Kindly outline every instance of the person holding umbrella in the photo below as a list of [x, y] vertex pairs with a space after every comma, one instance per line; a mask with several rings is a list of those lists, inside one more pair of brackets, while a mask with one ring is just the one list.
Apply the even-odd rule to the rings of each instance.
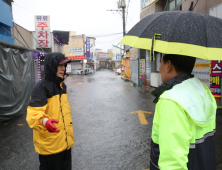
[[148, 16], [137, 23], [124, 37], [119, 43], [128, 45], [134, 48], [138, 48], [150, 50], [151, 61], [155, 61], [155, 51], [164, 54], [161, 60], [160, 68], [160, 72], [163, 84], [157, 88], [151, 93], [156, 97], [153, 103], [157, 103], [153, 120], [151, 149], [150, 160], [150, 170], [216, 170], [215, 150], [216, 112], [217, 106], [216, 101], [208, 87], [202, 83], [191, 74], [195, 63], [195, 58], [199, 58], [207, 60], [222, 60], [222, 20], [218, 18], [204, 14], [193, 12], [193, 4], [192, 2], [189, 11], [171, 11], [159, 12]]
[[155, 96], [154, 103], [157, 103], [153, 122], [151, 147], [150, 164], [150, 170], [155, 170], [159, 169], [164, 170], [216, 170], [215, 157], [215, 146], [214, 142], [216, 111], [217, 106], [215, 100], [208, 87], [200, 82], [200, 80], [196, 78], [191, 74], [194, 66], [196, 58], [187, 56], [183, 56], [170, 54], [167, 54], [162, 57], [160, 67], [160, 72], [163, 83], [160, 87], [156, 88], [151, 94]]

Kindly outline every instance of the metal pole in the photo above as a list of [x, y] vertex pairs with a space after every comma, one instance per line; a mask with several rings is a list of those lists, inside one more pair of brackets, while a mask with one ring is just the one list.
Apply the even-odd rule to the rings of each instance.
[[[124, 4], [124, 6], [122, 6], [122, 10], [123, 22], [123, 37], [124, 37], [126, 33], [125, 30], [125, 0], [122, 0], [122, 4]], [[123, 53], [124, 55], [125, 46], [124, 44], [123, 47]]]
[[[125, 32], [125, 7], [122, 7], [123, 11], [122, 9], [123, 17], [123, 35], [124, 37], [126, 33]], [[123, 0], [123, 1], [124, 1], [125, 0]]]

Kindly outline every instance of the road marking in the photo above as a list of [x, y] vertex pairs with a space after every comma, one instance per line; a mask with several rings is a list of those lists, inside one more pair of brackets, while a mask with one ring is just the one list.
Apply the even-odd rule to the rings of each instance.
[[16, 124], [19, 126], [23, 126], [23, 124]]
[[144, 111], [138, 110], [140, 111], [136, 111], [128, 113], [129, 114], [133, 114], [137, 113], [140, 121], [142, 125], [143, 124], [148, 124], [147, 119], [146, 121], [145, 113], [152, 114], [152, 112]]

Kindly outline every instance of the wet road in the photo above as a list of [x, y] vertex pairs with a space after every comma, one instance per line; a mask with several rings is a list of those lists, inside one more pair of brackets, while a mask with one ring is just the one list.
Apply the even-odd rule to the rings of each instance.
[[[72, 160], [73, 170], [140, 170], [149, 169], [150, 139], [153, 115], [154, 110], [153, 97], [147, 92], [141, 92], [131, 85], [131, 83], [123, 81], [120, 76], [108, 70], [101, 70], [87, 76], [75, 75], [70, 76], [64, 81], [67, 85], [68, 98], [71, 106], [74, 130], [75, 144], [72, 149]], [[5, 170], [33, 170], [37, 170], [39, 165], [37, 152], [35, 153], [32, 141], [32, 131], [28, 126], [25, 120], [24, 114], [0, 126], [0, 145], [1, 149], [0, 160], [0, 169]]]

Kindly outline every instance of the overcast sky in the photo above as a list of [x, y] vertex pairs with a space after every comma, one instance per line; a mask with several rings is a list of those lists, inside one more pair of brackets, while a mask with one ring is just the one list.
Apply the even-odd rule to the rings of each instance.
[[[121, 39], [123, 34], [122, 12], [118, 12], [106, 11], [112, 9], [117, 9], [117, 0], [15, 0], [12, 6], [14, 22], [18, 24], [26, 29], [30, 31], [35, 31], [34, 19], [34, 15], [50, 15], [51, 25], [51, 31], [56, 30], [75, 31], [79, 34], [84, 34], [87, 36], [92, 36], [96, 37], [96, 48], [100, 48], [105, 51], [108, 49], [112, 48], [112, 45], [117, 45]], [[125, 0], [128, 8], [125, 10], [128, 11], [126, 25], [126, 31], [128, 31], [139, 21], [140, 15], [140, 0]], [[115, 35], [109, 36], [104, 36], [110, 34], [114, 34], [116, 33], [120, 33]]]

